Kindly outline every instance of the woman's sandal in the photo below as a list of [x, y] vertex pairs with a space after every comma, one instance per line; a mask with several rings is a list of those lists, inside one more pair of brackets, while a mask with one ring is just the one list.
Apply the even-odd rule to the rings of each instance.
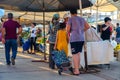
[[34, 55], [37, 53], [30, 53]]
[[74, 70], [72, 74], [76, 76], [79, 76], [80, 74], [81, 73], [76, 74]]
[[81, 74], [74, 74], [73, 72], [73, 75], [78, 76]]
[[28, 54], [31, 54], [31, 52], [27, 51]]

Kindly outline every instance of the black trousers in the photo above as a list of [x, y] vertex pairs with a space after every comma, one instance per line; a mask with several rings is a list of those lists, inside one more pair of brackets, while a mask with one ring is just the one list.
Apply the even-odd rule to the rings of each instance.
[[49, 44], [49, 66], [51, 69], [55, 69], [55, 64], [52, 58], [52, 54], [51, 54], [54, 49], [54, 44]]
[[34, 50], [36, 50], [36, 39], [38, 38], [35, 37], [31, 37], [30, 40], [30, 48], [32, 52], [34, 46]]

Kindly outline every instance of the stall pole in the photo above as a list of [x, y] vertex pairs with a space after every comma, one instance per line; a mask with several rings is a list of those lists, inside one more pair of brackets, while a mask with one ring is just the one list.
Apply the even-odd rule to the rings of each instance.
[[[45, 36], [45, 5], [44, 0], [43, 1], [43, 31], [44, 41], [44, 45], [46, 48]], [[45, 47], [44, 54], [44, 60], [32, 60], [32, 62], [47, 62], [48, 63], [46, 56], [46, 49]]]
[[34, 12], [34, 23], [36, 19], [36, 12]]
[[[44, 0], [43, 1], [43, 25], [44, 37], [44, 47], [46, 47], [45, 36], [45, 5]], [[44, 51], [44, 60], [47, 60], [46, 55], [46, 48]]]
[[82, 2], [83, 1], [79, 0], [79, 4], [80, 12], [81, 18], [83, 16], [82, 9]]
[[[86, 43], [88, 42], [85, 42], [84, 47], [85, 50], [84, 51], [85, 64], [85, 70], [83, 70], [83, 73], [95, 73], [100, 71], [95, 69], [90, 69], [88, 66], [87, 53], [87, 48]], [[83, 16], [82, 9], [82, 1], [80, 0], [79, 1], [80, 12], [81, 18]]]

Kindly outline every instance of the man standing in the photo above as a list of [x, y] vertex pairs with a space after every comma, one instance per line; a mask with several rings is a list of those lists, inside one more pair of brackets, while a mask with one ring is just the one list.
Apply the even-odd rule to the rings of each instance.
[[104, 19], [105, 24], [102, 25], [102, 29], [101, 38], [104, 40], [110, 40], [110, 37], [112, 33], [111, 20], [111, 18], [107, 17]]
[[[31, 41], [30, 44], [31, 42], [30, 48], [31, 46], [31, 50], [30, 54], [35, 54], [36, 52], [36, 45], [37, 33], [37, 29], [35, 28], [36, 24], [37, 23], [33, 23], [31, 24], [31, 28], [30, 41]], [[33, 45], [34, 47], [34, 52], [32, 52], [33, 50]]]
[[49, 39], [49, 54], [50, 52], [49, 57], [49, 66], [51, 69], [55, 69], [55, 64], [52, 58], [52, 51], [54, 51], [54, 47], [56, 39], [56, 35], [59, 28], [59, 21], [60, 17], [59, 14], [54, 14], [52, 20], [52, 25], [50, 25], [49, 29], [49, 33], [47, 34], [50, 34], [48, 41]]
[[[5, 44], [5, 51], [6, 61], [7, 65], [10, 65], [12, 62], [12, 65], [15, 65], [15, 61], [17, 53], [17, 35], [21, 34], [22, 32], [22, 28], [20, 24], [16, 21], [13, 20], [13, 14], [12, 13], [8, 13], [8, 19], [5, 23], [4, 21], [2, 32], [2, 43]], [[12, 53], [11, 62], [10, 59], [10, 51], [12, 48]], [[17, 30], [18, 27], [18, 32]]]

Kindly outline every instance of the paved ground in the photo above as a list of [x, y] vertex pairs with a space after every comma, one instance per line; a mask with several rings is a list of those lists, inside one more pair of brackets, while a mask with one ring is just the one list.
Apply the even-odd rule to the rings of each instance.
[[36, 63], [30, 61], [34, 59], [39, 59], [40, 57], [41, 56], [33, 55], [19, 53], [17, 59], [16, 63], [17, 62], [15, 66], [6, 66], [4, 56], [4, 50], [0, 49], [0, 80], [120, 80], [120, 64], [119, 62], [115, 62], [111, 63], [111, 69], [107, 70], [109, 69], [102, 68], [100, 73], [92, 74], [82, 74], [79, 76], [75, 76], [69, 75], [69, 72], [65, 73], [61, 76], [60, 77], [57, 73], [57, 70], [52, 70], [48, 68], [48, 64], [46, 63], [38, 63], [40, 62]]

